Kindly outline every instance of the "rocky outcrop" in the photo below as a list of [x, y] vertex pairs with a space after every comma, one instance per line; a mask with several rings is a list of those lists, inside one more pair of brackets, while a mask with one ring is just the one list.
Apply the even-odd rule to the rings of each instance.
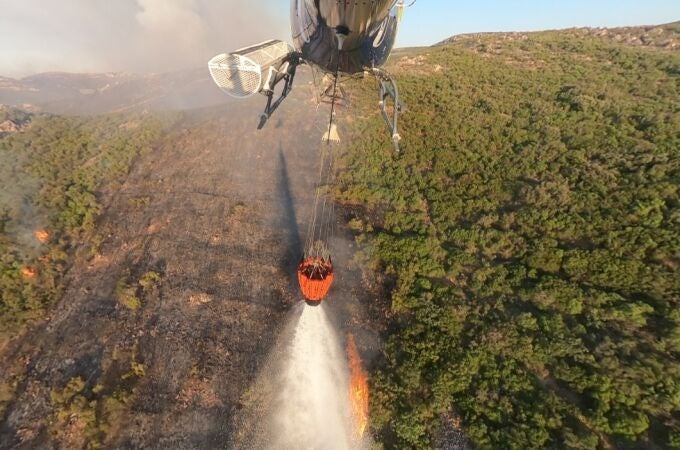
[[6, 134], [14, 133], [20, 131], [20, 127], [13, 121], [11, 120], [6, 120], [2, 122], [0, 122], [0, 136], [2, 136]]
[[33, 114], [23, 109], [19, 109], [0, 104], [0, 138], [10, 134], [20, 132], [27, 128], [32, 120]]

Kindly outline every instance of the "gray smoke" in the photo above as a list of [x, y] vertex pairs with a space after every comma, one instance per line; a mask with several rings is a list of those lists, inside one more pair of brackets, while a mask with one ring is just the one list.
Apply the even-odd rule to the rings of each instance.
[[256, 2], [232, 0], [62, 0], [53, 3], [42, 0], [0, 0], [0, 75], [19, 76], [46, 71], [93, 72], [111, 71], [148, 72], [163, 72], [204, 65], [205, 61], [216, 54], [270, 38], [289, 39], [289, 24], [286, 0], [263, 0]]
[[45, 228], [48, 223], [47, 217], [34, 204], [33, 196], [39, 188], [37, 181], [31, 176], [16, 169], [25, 166], [28, 156], [20, 152], [7, 152], [0, 148], [0, 181], [2, 185], [0, 192], [0, 222], [9, 217], [9, 222], [2, 227], [4, 232], [0, 237], [8, 240], [25, 256], [38, 256], [41, 246], [33, 234], [35, 230]]

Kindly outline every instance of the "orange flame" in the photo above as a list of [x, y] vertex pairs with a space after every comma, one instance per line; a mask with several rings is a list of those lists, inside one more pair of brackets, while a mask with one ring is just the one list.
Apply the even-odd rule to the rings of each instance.
[[36, 271], [34, 268], [30, 267], [24, 267], [21, 269], [21, 273], [24, 278], [34, 278], [36, 275]]
[[34, 231], [34, 235], [38, 241], [42, 243], [46, 243], [49, 239], [50, 236], [48, 231], [43, 229], [39, 229]]
[[362, 438], [368, 423], [368, 403], [369, 399], [368, 382], [368, 377], [362, 366], [362, 364], [355, 341], [352, 335], [348, 333], [347, 344], [347, 353], [349, 361], [350, 375], [349, 396], [358, 436]]

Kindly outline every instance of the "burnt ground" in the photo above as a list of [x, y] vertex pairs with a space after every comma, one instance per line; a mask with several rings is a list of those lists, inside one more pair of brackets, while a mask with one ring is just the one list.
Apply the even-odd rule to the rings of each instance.
[[[157, 148], [137, 161], [119, 192], [111, 193], [97, 225], [101, 243], [95, 248], [82, 248], [66, 277], [64, 293], [45, 322], [3, 350], [0, 380], [14, 379], [19, 387], [0, 425], [0, 448], [81, 448], [96, 442], [108, 448], [221, 448], [230, 445], [236, 415], [243, 405], [241, 400], [253, 382], [293, 306], [300, 302], [294, 271], [302, 250], [317, 174], [319, 140], [328, 114], [322, 106], [317, 112], [307, 88], [300, 86], [261, 132], [255, 130], [263, 98], [252, 99], [239, 105], [186, 112]], [[368, 356], [375, 351], [376, 336], [365, 318], [365, 296], [357, 269], [351, 261], [354, 251], [351, 239], [341, 230], [333, 241], [337, 280], [329, 299], [342, 332], [349, 330], [358, 335]], [[139, 285], [150, 272], [158, 273], [161, 280]], [[139, 305], [129, 301], [131, 296], [139, 299]]]

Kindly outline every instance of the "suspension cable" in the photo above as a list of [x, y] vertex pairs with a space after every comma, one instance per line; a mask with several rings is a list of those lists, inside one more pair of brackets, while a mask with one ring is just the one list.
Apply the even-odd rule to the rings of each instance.
[[[333, 79], [333, 91], [331, 99], [331, 107], [326, 139], [326, 145], [321, 145], [321, 152], [319, 170], [319, 177], [315, 195], [312, 216], [309, 224], [305, 249], [306, 256], [323, 257], [327, 249], [327, 241], [330, 237], [333, 227], [331, 223], [326, 223], [334, 220], [326, 215], [329, 191], [324, 193], [321, 208], [321, 214], [319, 215], [319, 204], [321, 200], [322, 188], [327, 191], [330, 180], [332, 176], [334, 160], [330, 146], [331, 142], [331, 134], [334, 122], [335, 106], [337, 99], [337, 88], [339, 76], [339, 69], [340, 63], [339, 52]], [[332, 214], [334, 211], [334, 205], [331, 205], [328, 209]], [[317, 224], [318, 226], [318, 240], [323, 242], [317, 243]], [[325, 166], [328, 159], [328, 167]], [[324, 178], [324, 168], [326, 173]]]
[[334, 78], [333, 89], [333, 96], [331, 102], [331, 108], [328, 131], [326, 146], [327, 150], [328, 164], [324, 188], [326, 192], [324, 194], [321, 216], [320, 239], [322, 239], [326, 244], [330, 235], [330, 222], [334, 219], [326, 215], [326, 210], [329, 199], [330, 192], [328, 192], [328, 187], [332, 176], [333, 166], [333, 156], [331, 147], [331, 131], [333, 126], [335, 105], [337, 96], [337, 86], [339, 76], [337, 66]]

